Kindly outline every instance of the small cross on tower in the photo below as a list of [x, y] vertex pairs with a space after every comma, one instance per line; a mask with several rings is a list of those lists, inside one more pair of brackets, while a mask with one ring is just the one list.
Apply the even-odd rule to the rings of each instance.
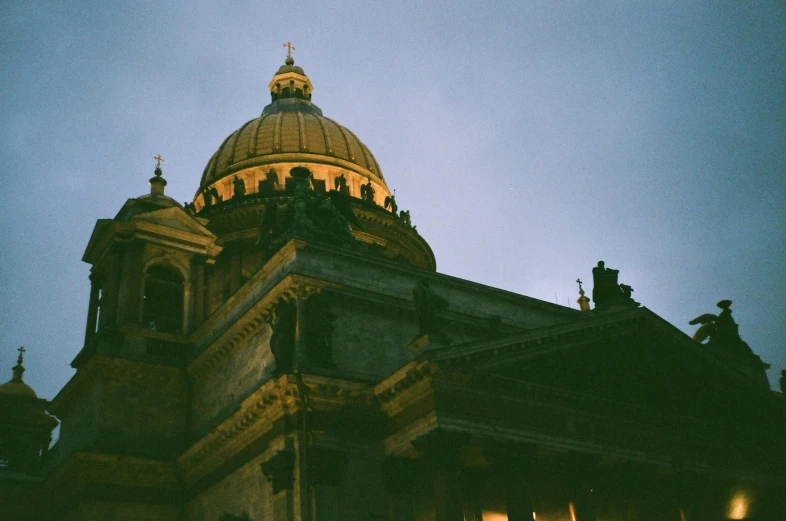
[[160, 156], [162, 155], [159, 154], [153, 157], [153, 159], [157, 161], [156, 169], [160, 169], [161, 163], [166, 161]]
[[579, 290], [580, 292], [583, 291], [582, 284], [583, 283], [580, 279], [580, 278], [575, 281], [579, 284]]
[[296, 49], [294, 48], [296, 47], [292, 46], [291, 42], [287, 42], [282, 45], [287, 49], [287, 58], [291, 58], [291, 52]]
[[21, 346], [17, 349], [19, 352], [19, 354], [17, 362], [20, 366], [23, 362], [23, 353], [27, 351], [26, 350], [23, 346]]

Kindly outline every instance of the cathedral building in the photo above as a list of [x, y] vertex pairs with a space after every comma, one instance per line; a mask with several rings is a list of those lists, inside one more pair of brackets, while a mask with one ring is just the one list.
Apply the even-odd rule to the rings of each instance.
[[[694, 339], [631, 299], [631, 290], [602, 261], [592, 271], [592, 304], [581, 286], [577, 310], [438, 273], [431, 248], [396, 201], [373, 154], [352, 131], [329, 118], [312, 101], [312, 81], [289, 55], [269, 83], [271, 103], [222, 142], [205, 167], [192, 201], [185, 206], [166, 195], [160, 156], [147, 194], [127, 200], [114, 218], [98, 219], [82, 259], [92, 266], [84, 346], [72, 363], [77, 373], [49, 403], [22, 382], [22, 352], [10, 382], [0, 387], [0, 519], [51, 520], [244, 521], [635, 521], [780, 520], [786, 517], [786, 401], [768, 387], [764, 364], [739, 337], [729, 301], [719, 302], [720, 313], [699, 316]], [[59, 420], [59, 439], [50, 449], [48, 440]]]

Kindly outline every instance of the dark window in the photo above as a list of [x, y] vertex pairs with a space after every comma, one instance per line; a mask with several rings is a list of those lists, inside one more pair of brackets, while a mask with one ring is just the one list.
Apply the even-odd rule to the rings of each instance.
[[183, 280], [178, 271], [168, 267], [158, 265], [148, 268], [146, 273], [143, 312], [143, 323], [145, 327], [154, 330], [178, 333], [182, 332], [183, 310]]

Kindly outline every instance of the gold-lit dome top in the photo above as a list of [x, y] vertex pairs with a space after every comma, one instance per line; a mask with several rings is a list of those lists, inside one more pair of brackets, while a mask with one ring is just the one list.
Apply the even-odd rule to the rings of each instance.
[[289, 55], [284, 65], [279, 68], [269, 85], [271, 100], [259, 117], [249, 121], [227, 138], [208, 162], [201, 179], [199, 193], [216, 181], [245, 169], [276, 163], [289, 162], [314, 163], [335, 166], [353, 171], [382, 185], [386, 185], [380, 167], [371, 152], [351, 131], [323, 115], [321, 109], [311, 102], [313, 86], [301, 67], [294, 65], [294, 61]]
[[19, 350], [20, 353], [17, 361], [17, 365], [12, 368], [13, 376], [11, 380], [1, 385], [0, 386], [0, 394], [21, 396], [25, 396], [33, 398], [37, 398], [35, 391], [28, 385], [23, 382], [22, 377], [25, 370], [23, 366], [22, 367], [24, 347], [20, 347]]

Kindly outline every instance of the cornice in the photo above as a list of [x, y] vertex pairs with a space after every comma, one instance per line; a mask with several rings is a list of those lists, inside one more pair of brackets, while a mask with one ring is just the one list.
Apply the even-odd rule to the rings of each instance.
[[[301, 376], [287, 374], [268, 381], [242, 401], [237, 411], [182, 453], [177, 462], [183, 470], [185, 482], [190, 486], [259, 438], [277, 428], [287, 429], [279, 420], [306, 410], [330, 411], [350, 406], [356, 406], [377, 409], [376, 399], [370, 385], [334, 378], [305, 374]], [[286, 430], [275, 434], [287, 434]]]
[[[212, 339], [193, 359], [186, 370], [193, 375], [201, 373], [214, 367], [264, 327], [268, 320], [273, 306], [279, 298], [306, 298], [327, 288], [338, 288], [338, 285], [292, 273], [287, 274], [255, 302], [223, 331]], [[223, 314], [231, 311], [244, 296], [256, 286], [266, 274], [261, 271], [247, 281], [241, 289], [237, 292], [198, 329], [189, 337], [196, 343], [211, 326], [215, 327]]]
[[97, 381], [102, 379], [107, 380], [118, 380], [150, 383], [161, 386], [167, 385], [176, 379], [181, 379], [183, 375], [181, 369], [173, 367], [139, 361], [100, 355], [94, 355], [86, 362], [60, 391], [50, 403], [49, 412], [56, 416], [64, 411], [75, 401], [79, 399], [84, 390]]
[[69, 483], [73, 487], [88, 486], [92, 484], [113, 485], [121, 487], [152, 488], [176, 491], [180, 486], [174, 462], [83, 451], [76, 451], [69, 455], [67, 459], [52, 469], [46, 477], [46, 481], [51, 486], [55, 484]]
[[520, 356], [538, 356], [555, 349], [561, 350], [596, 341], [598, 336], [609, 337], [623, 336], [635, 332], [646, 320], [640, 310], [633, 311], [574, 322], [560, 323], [492, 340], [487, 340], [452, 346], [439, 346], [423, 353], [427, 358], [446, 367], [453, 367], [470, 364], [474, 367], [497, 365], [507, 363], [512, 358]]

